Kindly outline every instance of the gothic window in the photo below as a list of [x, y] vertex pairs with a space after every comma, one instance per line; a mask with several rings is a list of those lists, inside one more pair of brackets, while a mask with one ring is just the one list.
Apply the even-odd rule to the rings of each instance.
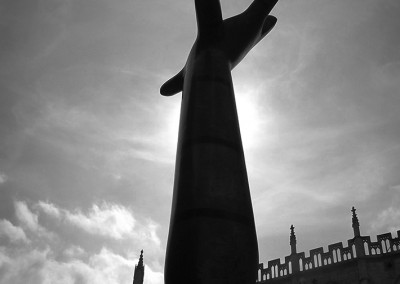
[[336, 251], [334, 249], [332, 252], [333, 258], [333, 262], [336, 263], [337, 261], [336, 255]]
[[337, 249], [336, 251], [337, 257], [337, 261], [340, 262], [341, 260], [341, 253], [340, 249]]
[[382, 240], [381, 243], [382, 248], [382, 252], [385, 253], [387, 252], [386, 245], [384, 240]]
[[314, 261], [315, 267], [318, 267], [318, 260], [317, 255], [314, 255]]
[[386, 246], [387, 252], [391, 252], [391, 247], [389, 239], [386, 239]]
[[[357, 257], [356, 248], [354, 244], [353, 243], [352, 248], [353, 258], [356, 258]], [[351, 258], [350, 256], [349, 259]]]
[[369, 249], [368, 243], [366, 242], [364, 242], [364, 245], [365, 255], [369, 255], [370, 254]]

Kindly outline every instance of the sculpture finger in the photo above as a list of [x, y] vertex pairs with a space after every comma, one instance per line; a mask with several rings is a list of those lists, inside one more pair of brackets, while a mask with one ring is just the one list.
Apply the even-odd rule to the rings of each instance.
[[271, 11], [278, 1], [279, 0], [254, 0], [247, 10], [248, 11], [252, 13], [257, 13], [257, 14], [261, 13], [265, 15], [268, 15]]
[[164, 96], [171, 96], [176, 94], [182, 91], [183, 90], [184, 76], [183, 70], [181, 70], [181, 71], [162, 85], [160, 89], [160, 94]]
[[273, 28], [276, 24], [277, 22], [277, 18], [273, 16], [269, 15], [268, 15], [265, 20], [262, 28], [260, 37], [258, 41], [262, 40]]
[[206, 34], [210, 32], [222, 23], [223, 19], [222, 20], [222, 15], [221, 8], [219, 0], [195, 0], [196, 18], [197, 18], [198, 34]]

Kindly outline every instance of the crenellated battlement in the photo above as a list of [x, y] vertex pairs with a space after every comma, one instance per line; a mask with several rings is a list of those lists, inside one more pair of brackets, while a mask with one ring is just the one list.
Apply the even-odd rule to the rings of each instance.
[[259, 264], [258, 271], [257, 283], [268, 283], [273, 280], [287, 278], [295, 274], [310, 270], [314, 270], [337, 265], [341, 263], [348, 263], [357, 259], [375, 258], [382, 255], [400, 254], [400, 230], [397, 231], [397, 237], [393, 238], [391, 233], [387, 233], [381, 234], [376, 237], [377, 241], [373, 242], [370, 236], [360, 236], [358, 219], [353, 206], [353, 220], [354, 238], [347, 241], [347, 246], [343, 246], [343, 242], [340, 242], [328, 245], [328, 251], [324, 252], [324, 248], [320, 247], [310, 250], [307, 257], [304, 252], [296, 253], [296, 244], [293, 224], [291, 227], [291, 243], [292, 251], [291, 255], [285, 257], [283, 264], [279, 258], [267, 262], [266, 268], [263, 263]]

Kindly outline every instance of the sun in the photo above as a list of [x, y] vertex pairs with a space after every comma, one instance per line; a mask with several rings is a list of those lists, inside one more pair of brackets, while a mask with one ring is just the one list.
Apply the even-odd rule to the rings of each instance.
[[267, 121], [267, 117], [263, 114], [262, 107], [259, 103], [258, 97], [257, 90], [249, 88], [244, 87], [239, 85], [236, 89], [238, 90], [235, 95], [241, 135], [242, 139], [243, 147], [248, 150], [255, 148], [262, 142], [262, 137], [265, 132], [265, 125]]

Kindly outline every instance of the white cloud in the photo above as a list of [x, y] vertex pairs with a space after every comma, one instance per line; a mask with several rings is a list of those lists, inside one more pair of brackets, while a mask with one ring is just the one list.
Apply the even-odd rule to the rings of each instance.
[[7, 180], [8, 179], [6, 175], [4, 173], [0, 172], [0, 184], [4, 184]]
[[37, 204], [37, 205], [42, 211], [48, 215], [53, 216], [51, 217], [59, 218], [61, 213], [60, 214], [60, 210], [53, 204], [48, 202], [40, 201]]
[[76, 246], [74, 245], [68, 248], [64, 251], [64, 255], [72, 258], [73, 257], [77, 258], [82, 256], [86, 253], [84, 249], [79, 246]]
[[[120, 253], [115, 252], [109, 248], [110, 246], [121, 252], [117, 244], [121, 244], [121, 237], [135, 244], [135, 252], [138, 242], [149, 252], [147, 258], [148, 264], [145, 260], [145, 284], [163, 284], [163, 273], [155, 272], [151, 267], [160, 269], [155, 256], [150, 254], [160, 254], [160, 241], [156, 233], [158, 225], [151, 220], [137, 221], [133, 216], [132, 212], [123, 206], [104, 202], [100, 205], [94, 204], [85, 214], [80, 210], [71, 211], [61, 208], [47, 201], [40, 201], [31, 206], [23, 201], [16, 201], [14, 205], [17, 218], [22, 227], [15, 226], [7, 220], [0, 220], [0, 238], [4, 236], [10, 239], [11, 246], [0, 246], [0, 284], [17, 283], [50, 283], [92, 283], [101, 284], [128, 283], [132, 281], [134, 268], [138, 261], [138, 254], [132, 252], [132, 246], [128, 247]], [[80, 243], [78, 236], [75, 244], [70, 243], [66, 240], [61, 240], [62, 235], [49, 241], [43, 235], [56, 235], [41, 225], [40, 220], [41, 213], [51, 217], [63, 224], [68, 223], [79, 228], [88, 233], [110, 237], [104, 242], [99, 244], [97, 252], [85, 249], [84, 242]], [[28, 239], [23, 229], [27, 229], [32, 242]]]
[[0, 236], [4, 236], [8, 237], [10, 241], [16, 243], [21, 241], [22, 242], [28, 243], [29, 241], [25, 234], [25, 233], [22, 228], [15, 226], [10, 222], [8, 220], [2, 219], [4, 220], [0, 220]]
[[[133, 276], [133, 269], [138, 260], [129, 260], [113, 252], [106, 248], [102, 248], [99, 253], [92, 255], [86, 263], [77, 258], [73, 258], [68, 261], [60, 262], [53, 258], [53, 252], [48, 247], [44, 250], [30, 249], [24, 249], [12, 252], [8, 251], [4, 249], [0, 249], [0, 265], [2, 269], [2, 273], [0, 276], [0, 284], [11, 283], [30, 283], [34, 284], [39, 283], [87, 283], [106, 284], [123, 283], [131, 283]], [[163, 274], [158, 272], [153, 272], [151, 268], [146, 265], [145, 270], [145, 284], [159, 284], [163, 283]]]
[[87, 214], [78, 211], [74, 213], [64, 210], [66, 220], [72, 224], [92, 234], [97, 234], [110, 237], [116, 239], [121, 239], [132, 232], [135, 226], [135, 220], [131, 212], [124, 207], [119, 205], [103, 203], [101, 206], [94, 204]]
[[128, 239], [134, 239], [142, 243], [149, 243], [153, 246], [155, 245], [160, 248], [161, 242], [157, 234], [157, 230], [159, 225], [150, 219], [136, 220], [131, 211], [125, 207], [121, 205], [104, 202], [99, 205], [94, 203], [91, 208], [86, 213], [79, 209], [72, 211], [56, 207], [56, 205], [48, 202], [41, 201], [36, 205], [44, 213], [56, 219], [63, 220], [76, 227], [90, 234], [106, 237], [117, 240]]
[[26, 203], [21, 201], [16, 201], [14, 204], [15, 208], [15, 212], [18, 219], [21, 223], [27, 227], [32, 231], [37, 231], [39, 227], [38, 220], [38, 215], [34, 214], [28, 207]]
[[399, 228], [392, 225], [394, 224], [398, 224], [398, 220], [400, 220], [400, 209], [392, 206], [388, 208], [379, 213], [377, 217], [371, 224], [371, 231], [374, 232], [378, 232], [382, 233], [387, 232], [394, 232], [398, 230]]
[[38, 215], [31, 211], [27, 204], [25, 202], [21, 201], [17, 201], [14, 203], [15, 211], [16, 215], [18, 219], [22, 226], [27, 228], [32, 232], [36, 233], [38, 236], [42, 237], [53, 238], [54, 234], [50, 232], [38, 223]]

